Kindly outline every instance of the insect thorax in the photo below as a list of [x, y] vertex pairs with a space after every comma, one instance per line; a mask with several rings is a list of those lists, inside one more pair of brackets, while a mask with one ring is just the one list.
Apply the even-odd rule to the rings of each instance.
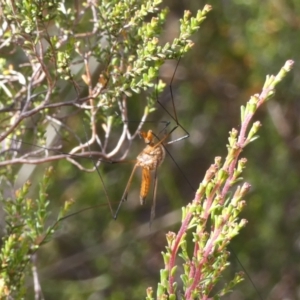
[[148, 145], [137, 157], [137, 162], [138, 166], [145, 168], [147, 168], [151, 171], [155, 170], [158, 166], [159, 167], [164, 160], [165, 156], [165, 150], [162, 144], [155, 147]]

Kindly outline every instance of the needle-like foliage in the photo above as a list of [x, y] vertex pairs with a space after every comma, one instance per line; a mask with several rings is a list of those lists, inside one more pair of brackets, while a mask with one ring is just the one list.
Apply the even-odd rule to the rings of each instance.
[[28, 196], [31, 184], [30, 182], [26, 182], [20, 189], [16, 190], [14, 199], [8, 198], [4, 198], [1, 194], [1, 200], [5, 213], [5, 222], [6, 222], [0, 255], [1, 268], [0, 273], [1, 280], [0, 283], [0, 291], [1, 299], [8, 297], [14, 299], [22, 299], [26, 292], [25, 285], [25, 276], [27, 273], [36, 252], [48, 239], [50, 239], [57, 228], [56, 227], [69, 209], [72, 202], [67, 201], [61, 209], [57, 222], [51, 226], [46, 225], [50, 213], [48, 208], [49, 202], [46, 191], [50, 183], [51, 174], [54, 168], [48, 168], [45, 173], [39, 184], [39, 193], [38, 198], [33, 199]]
[[[98, 166], [103, 161], [120, 160], [126, 156], [131, 142], [137, 135], [148, 115], [155, 109], [156, 97], [164, 88], [164, 82], [156, 82], [161, 65], [168, 59], [178, 59], [193, 47], [191, 36], [196, 32], [210, 10], [210, 6], [206, 6], [194, 16], [187, 10], [180, 22], [179, 35], [168, 42], [162, 42], [160, 38], [167, 15], [168, 10], [160, 8], [161, 0], [149, 1], [142, 0], [128, 1], [101, 1], [73, 2], [61, 0], [47, 1], [4, 1], [0, 0], [0, 47], [2, 55], [0, 62], [0, 122], [1, 178], [6, 187], [13, 187], [16, 176], [14, 165], [27, 164], [34, 165], [66, 159], [81, 170], [92, 172], [97, 168], [95, 163], [91, 169], [80, 158], [95, 158]], [[25, 295], [24, 281], [26, 272], [32, 267], [35, 291], [40, 290], [35, 270], [34, 255], [41, 245], [51, 238], [57, 227], [57, 223], [49, 228], [45, 225], [49, 215], [49, 202], [46, 192], [51, 171], [49, 169], [40, 183], [40, 193], [37, 200], [32, 200], [28, 195], [30, 188], [29, 180], [9, 197], [2, 197], [6, 226], [2, 240], [1, 263], [0, 298], [6, 297], [20, 299]], [[129, 98], [138, 103], [142, 112], [141, 121], [135, 130], [131, 132], [128, 125]], [[70, 202], [66, 202], [58, 218], [58, 223], [68, 210]], [[117, 143], [114, 130], [117, 125], [121, 128]], [[86, 123], [82, 127], [82, 119]]]

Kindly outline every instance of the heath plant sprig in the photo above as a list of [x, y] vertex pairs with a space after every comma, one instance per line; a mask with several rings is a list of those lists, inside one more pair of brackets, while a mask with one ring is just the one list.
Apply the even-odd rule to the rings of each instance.
[[71, 207], [72, 201], [66, 201], [64, 205], [60, 210], [57, 220], [51, 227], [47, 225], [50, 216], [50, 212], [48, 207], [50, 203], [47, 192], [53, 172], [53, 168], [49, 166], [46, 170], [44, 175], [39, 184], [39, 196], [35, 199], [29, 198], [28, 195], [31, 190], [31, 184], [28, 180], [20, 189], [16, 190], [14, 198], [4, 198], [0, 193], [0, 202], [5, 212], [5, 224], [4, 234], [1, 240], [2, 245], [0, 252], [0, 299], [22, 299], [26, 293], [25, 281], [26, 275], [28, 275], [33, 257], [40, 247], [52, 238], [54, 234], [59, 228], [60, 221], [64, 218]]
[[[230, 253], [227, 248], [232, 238], [239, 234], [240, 230], [246, 225], [247, 220], [238, 218], [246, 203], [244, 198], [251, 186], [246, 182], [240, 184], [233, 191], [233, 186], [238, 182], [244, 180], [241, 176], [247, 162], [246, 158], [240, 158], [240, 154], [249, 143], [257, 138], [257, 132], [261, 125], [259, 121], [253, 122], [249, 131], [253, 117], [258, 108], [274, 95], [276, 85], [282, 80], [291, 69], [294, 62], [289, 59], [276, 76], [267, 76], [262, 92], [252, 96], [245, 106], [241, 107], [241, 126], [239, 131], [233, 128], [229, 134], [228, 153], [226, 158], [223, 162], [221, 157], [216, 157], [214, 163], [208, 169], [196, 192], [194, 200], [182, 209], [182, 222], [177, 234], [173, 232], [167, 233], [167, 245], [166, 250], [163, 254], [165, 268], [161, 270], [161, 277], [158, 286], [156, 299], [178, 299], [178, 294], [184, 299], [205, 299], [218, 298], [231, 291], [236, 284], [243, 280], [243, 275], [237, 272], [233, 279], [218, 291], [212, 292], [221, 277], [223, 272], [229, 265], [228, 258]], [[147, 288], [147, 300], [153, 299], [153, 288]], [[192, 246], [187, 241], [189, 235], [192, 235]], [[184, 262], [180, 267], [178, 257], [182, 258]], [[178, 285], [184, 285], [180, 292]], [[182, 282], [179, 282], [179, 274]]]

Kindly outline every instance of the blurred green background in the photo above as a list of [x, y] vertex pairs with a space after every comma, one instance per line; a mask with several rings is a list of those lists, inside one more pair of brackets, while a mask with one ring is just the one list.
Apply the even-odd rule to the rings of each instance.
[[[195, 45], [192, 51], [181, 60], [172, 85], [179, 122], [191, 133], [189, 138], [168, 147], [174, 159], [188, 179], [189, 183], [168, 156], [158, 173], [159, 180], [156, 213], [156, 220], [151, 231], [148, 226], [152, 196], [142, 208], [138, 199], [140, 177], [135, 175], [127, 202], [123, 204], [117, 221], [112, 220], [109, 209], [104, 205], [73, 216], [64, 221], [56, 239], [42, 247], [38, 254], [38, 266], [45, 299], [143, 299], [148, 286], [155, 287], [162, 264], [161, 252], [165, 246], [165, 235], [168, 231], [177, 229], [181, 206], [193, 199], [194, 192], [190, 185], [196, 188], [215, 156], [225, 156], [228, 133], [232, 127], [239, 128], [240, 106], [246, 102], [253, 93], [260, 93], [266, 74], [276, 74], [287, 59], [295, 59], [295, 68], [279, 86], [274, 99], [260, 109], [254, 120], [261, 120], [260, 138], [250, 145], [243, 154], [249, 161], [243, 178], [252, 185], [251, 193], [247, 197], [247, 206], [242, 217], [249, 221], [248, 225], [232, 243], [232, 247], [258, 289], [262, 299], [300, 299], [300, 189], [299, 124], [300, 70], [298, 65], [300, 53], [300, 2], [296, 0], [280, 0], [182, 1], [165, 1], [164, 5], [171, 9], [162, 39], [172, 38], [178, 31], [178, 20], [187, 9], [195, 13], [207, 3], [214, 7], [194, 39]], [[85, 174], [65, 162], [61, 162], [55, 166], [54, 180], [49, 193], [53, 216], [65, 199], [73, 198], [76, 202], [73, 211], [106, 202], [98, 174]], [[111, 199], [115, 208], [121, 196], [132, 169], [132, 164], [104, 165], [101, 170]], [[258, 294], [247, 277], [226, 299], [259, 299]], [[157, 111], [148, 118], [157, 122], [146, 124], [145, 129], [152, 128], [156, 133], [162, 129], [160, 122], [173, 120], [158, 106]], [[177, 62], [170, 62], [162, 68], [161, 77], [169, 83]], [[226, 277], [242, 269], [233, 255]], [[144, 146], [142, 140], [137, 140], [128, 158], [133, 159]], [[169, 89], [159, 99], [171, 111], [171, 100]], [[44, 167], [40, 166], [34, 175], [39, 177]], [[178, 130], [175, 134], [184, 134]]]

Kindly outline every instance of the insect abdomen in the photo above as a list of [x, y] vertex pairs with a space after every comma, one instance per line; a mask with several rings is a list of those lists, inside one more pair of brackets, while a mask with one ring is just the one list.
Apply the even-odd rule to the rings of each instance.
[[146, 168], [143, 168], [142, 171], [142, 180], [140, 194], [140, 201], [141, 205], [145, 204], [145, 201], [147, 196], [149, 192], [150, 184], [151, 179], [150, 170]]

